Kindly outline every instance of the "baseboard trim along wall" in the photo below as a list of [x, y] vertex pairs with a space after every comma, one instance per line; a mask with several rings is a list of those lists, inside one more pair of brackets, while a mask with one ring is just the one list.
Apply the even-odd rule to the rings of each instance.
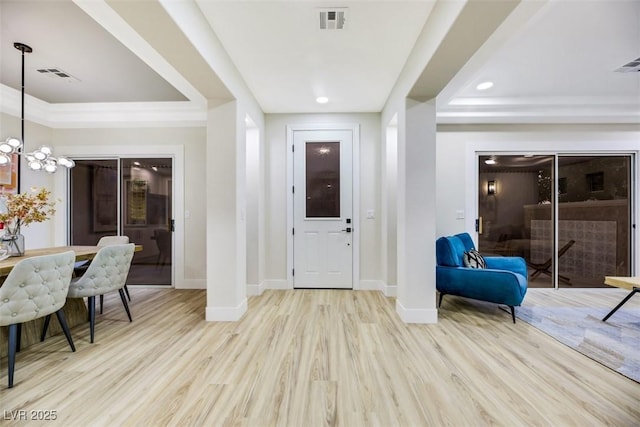
[[247, 296], [258, 296], [262, 295], [262, 294], [265, 289], [265, 283], [264, 281], [259, 284], [247, 284]]
[[272, 279], [270, 280], [266, 280], [263, 282], [264, 286], [264, 289], [281, 290], [285, 290], [292, 289], [288, 284], [286, 279], [282, 280], [276, 279]]
[[379, 291], [383, 289], [384, 284], [382, 281], [378, 280], [360, 280], [359, 285], [358, 290], [369, 291]]
[[399, 300], [396, 300], [396, 311], [404, 323], [432, 324], [437, 323], [437, 309], [410, 309], [406, 308], [401, 304]]
[[240, 319], [244, 314], [247, 310], [247, 299], [245, 298], [238, 306], [234, 307], [206, 307], [206, 321], [236, 321]]
[[393, 298], [397, 297], [397, 286], [395, 285], [388, 285], [382, 282], [382, 286], [381, 290], [386, 297], [393, 297]]
[[185, 279], [180, 283], [176, 282], [175, 287], [175, 289], [206, 289], [206, 279]]

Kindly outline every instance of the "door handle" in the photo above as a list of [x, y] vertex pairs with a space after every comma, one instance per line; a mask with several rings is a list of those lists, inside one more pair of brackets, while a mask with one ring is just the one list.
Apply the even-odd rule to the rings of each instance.
[[350, 227], [345, 228], [347, 229], [342, 229], [341, 231], [345, 232], [350, 233], [352, 232], [352, 228]]

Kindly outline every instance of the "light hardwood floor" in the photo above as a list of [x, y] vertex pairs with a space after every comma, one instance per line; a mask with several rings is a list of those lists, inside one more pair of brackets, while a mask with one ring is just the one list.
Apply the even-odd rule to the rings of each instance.
[[[519, 426], [583, 426], [606, 425], [625, 426], [640, 425], [640, 385], [566, 347], [522, 321], [512, 324], [509, 314], [492, 305], [453, 297], [445, 297], [438, 325], [404, 325], [395, 313], [395, 301], [376, 292], [325, 290], [266, 291], [262, 296], [249, 298], [248, 311], [238, 323], [204, 322], [205, 291], [133, 289], [131, 306], [134, 322], [129, 323], [116, 295], [106, 298], [105, 315], [97, 315], [96, 344], [88, 344], [88, 325], [80, 325], [72, 330], [78, 352], [71, 353], [63, 337], [51, 337], [18, 353], [14, 389], [6, 389], [6, 358], [2, 359], [0, 375], [0, 425], [29, 425], [9, 418], [18, 411], [56, 411], [56, 420], [45, 425], [84, 426], [94, 425], [171, 426], [205, 425], [288, 426], [340, 425], [345, 426], [471, 426], [494, 425]], [[582, 294], [532, 290], [527, 298], [548, 302], [560, 297], [580, 305]], [[626, 292], [617, 289], [605, 291], [599, 296], [588, 293], [583, 302], [613, 306]]]

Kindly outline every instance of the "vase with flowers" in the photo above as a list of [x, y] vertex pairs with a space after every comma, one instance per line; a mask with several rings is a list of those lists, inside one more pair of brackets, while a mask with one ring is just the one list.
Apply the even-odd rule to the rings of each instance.
[[30, 192], [16, 194], [0, 195], [0, 223], [2, 223], [5, 233], [2, 237], [2, 241], [8, 250], [9, 256], [23, 256], [25, 250], [24, 237], [21, 233], [21, 227], [26, 226], [32, 223], [47, 221], [55, 212], [55, 202], [50, 199], [51, 192], [43, 188], [39, 189], [33, 187]]

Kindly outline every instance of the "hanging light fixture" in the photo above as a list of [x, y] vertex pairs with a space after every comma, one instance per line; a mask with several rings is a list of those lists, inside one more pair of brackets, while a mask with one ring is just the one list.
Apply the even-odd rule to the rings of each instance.
[[21, 139], [14, 137], [10, 137], [0, 143], [0, 167], [11, 163], [12, 155], [16, 154], [25, 156], [29, 168], [34, 171], [43, 170], [49, 173], [53, 173], [57, 171], [59, 166], [70, 168], [74, 167], [75, 163], [73, 160], [63, 156], [54, 157], [51, 147], [44, 145], [32, 152], [28, 153], [22, 152], [24, 141], [24, 117], [25, 95], [25, 54], [33, 51], [31, 47], [25, 44], [19, 42], [15, 42], [14, 47], [22, 52], [22, 73], [21, 96]]

